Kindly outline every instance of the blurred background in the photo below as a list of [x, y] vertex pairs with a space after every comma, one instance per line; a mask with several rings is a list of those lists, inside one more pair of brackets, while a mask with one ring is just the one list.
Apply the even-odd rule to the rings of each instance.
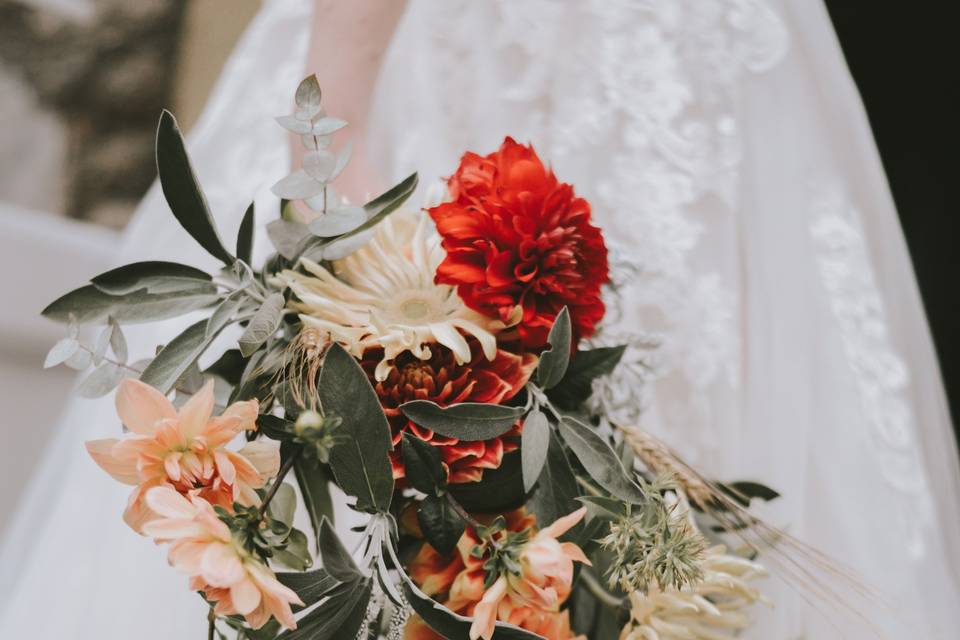
[[[4, 430], [17, 438], [0, 449], [0, 514], [7, 514], [43, 450], [75, 376], [66, 368], [42, 371], [43, 356], [63, 330], [37, 315], [51, 299], [111, 266], [110, 256], [135, 206], [155, 177], [152, 140], [160, 109], [171, 108], [186, 131], [195, 122], [230, 50], [259, 6], [258, 0], [0, 0], [0, 274], [0, 403], [4, 408]], [[852, 72], [863, 95], [908, 240], [936, 342], [954, 416], [960, 415], [960, 300], [956, 284], [960, 271], [954, 191], [957, 142], [948, 125], [956, 115], [956, 43], [948, 32], [947, 3], [877, 3], [864, 0], [828, 0], [828, 5]]]

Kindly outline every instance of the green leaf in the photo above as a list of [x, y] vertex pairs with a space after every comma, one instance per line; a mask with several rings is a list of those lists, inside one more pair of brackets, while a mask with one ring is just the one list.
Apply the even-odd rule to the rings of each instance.
[[46, 356], [44, 363], [44, 368], [50, 368], [65, 362], [69, 359], [79, 350], [80, 346], [79, 342], [75, 339], [71, 338], [63, 338], [56, 343], [50, 350]]
[[442, 407], [431, 401], [425, 400], [414, 400], [399, 406], [404, 415], [419, 426], [430, 429], [444, 436], [467, 441], [482, 441], [499, 436], [510, 430], [524, 413], [524, 408], [481, 403], [463, 403]]
[[319, 550], [323, 568], [334, 578], [342, 582], [348, 582], [353, 581], [363, 576], [349, 553], [344, 547], [333, 526], [327, 519], [323, 518], [318, 532]]
[[405, 202], [416, 189], [418, 182], [418, 175], [414, 173], [384, 193], [364, 205], [364, 209], [368, 217], [366, 222], [343, 234], [332, 238], [320, 238], [308, 233], [308, 237], [298, 246], [294, 256], [283, 255], [289, 259], [293, 259], [300, 256], [317, 247], [325, 247], [358, 235], [373, 228]]
[[251, 202], [244, 215], [239, 228], [236, 243], [236, 250], [237, 258], [245, 263], [250, 264], [252, 260], [252, 256], [253, 240], [255, 224], [255, 203]]
[[321, 100], [322, 94], [317, 76], [314, 73], [300, 81], [295, 93], [295, 103], [298, 107], [299, 115], [305, 116], [302, 119], [306, 120], [312, 118], [318, 114], [320, 110]]
[[224, 247], [217, 231], [205, 197], [198, 183], [189, 159], [182, 136], [175, 118], [169, 111], [163, 110], [157, 130], [156, 149], [157, 167], [162, 190], [173, 214], [187, 232], [209, 253], [229, 266], [235, 259]]
[[301, 493], [315, 535], [319, 540], [319, 533], [322, 522], [326, 519], [333, 520], [333, 505], [329, 487], [330, 481], [326, 470], [315, 461], [306, 459], [299, 455], [294, 464], [295, 478]]
[[291, 527], [296, 508], [296, 495], [292, 486], [284, 482], [280, 486], [268, 506], [268, 512], [270, 517]]
[[620, 460], [609, 444], [592, 429], [574, 418], [564, 415], [559, 424], [559, 433], [563, 439], [591, 477], [602, 487], [615, 497], [633, 504], [645, 503], [646, 498], [642, 490], [623, 466]]
[[233, 322], [235, 315], [244, 302], [244, 294], [239, 292], [234, 292], [224, 299], [214, 310], [207, 323], [206, 332], [210, 336], [218, 333], [225, 327]]
[[283, 418], [267, 414], [261, 414], [257, 416], [256, 422], [259, 432], [271, 439], [281, 441], [287, 441], [292, 440], [295, 436], [293, 429], [294, 423]]
[[564, 307], [556, 318], [548, 336], [548, 342], [550, 347], [541, 354], [537, 372], [537, 380], [542, 389], [549, 389], [560, 382], [566, 372], [570, 358], [572, 335], [571, 323], [568, 309]]
[[328, 350], [320, 375], [318, 393], [324, 414], [341, 417], [342, 423], [339, 432], [349, 436], [334, 446], [330, 453], [330, 463], [338, 484], [346, 493], [357, 498], [356, 510], [386, 512], [389, 508], [393, 493], [394, 483], [388, 452], [392, 450], [391, 432], [377, 395], [360, 365], [339, 345], [335, 343]]
[[295, 260], [298, 256], [305, 241], [311, 237], [308, 226], [303, 223], [294, 220], [279, 219], [269, 222], [266, 228], [269, 239], [279, 254], [289, 260]]
[[547, 429], [547, 457], [538, 478], [536, 489], [527, 502], [527, 506], [536, 517], [538, 524], [541, 528], [574, 511], [580, 506], [576, 500], [581, 493], [574, 473], [571, 468], [558, 437]]
[[603, 496], [581, 496], [576, 499], [588, 507], [588, 513], [591, 518], [598, 518], [609, 521], [616, 521], [626, 516], [627, 512], [627, 504], [620, 500]]
[[418, 175], [414, 173], [384, 193], [363, 205], [368, 217], [367, 221], [350, 231], [338, 237], [338, 240], [346, 239], [374, 227], [404, 203], [415, 191], [418, 183]]
[[771, 501], [781, 496], [776, 490], [757, 482], [747, 481], [737, 481], [728, 483], [717, 483], [717, 486], [732, 499], [744, 507], [749, 507], [752, 499], [759, 499], [765, 501]]
[[197, 360], [203, 353], [215, 337], [215, 335], [208, 336], [206, 332], [207, 320], [200, 320], [187, 328], [164, 347], [150, 363], [139, 377], [141, 381], [154, 387], [166, 394], [173, 388], [181, 377]]
[[260, 348], [269, 338], [275, 334], [279, 327], [282, 319], [285, 302], [284, 295], [275, 292], [268, 296], [250, 321], [239, 340], [240, 351], [243, 356], [248, 357]]
[[285, 567], [298, 571], [304, 571], [310, 567], [313, 562], [308, 549], [309, 543], [306, 535], [300, 530], [295, 528], [291, 528], [287, 536], [285, 544], [282, 548], [274, 548], [272, 559]]
[[219, 301], [216, 289], [212, 284], [198, 283], [197, 288], [173, 292], [154, 294], [141, 290], [118, 296], [105, 293], [92, 284], [72, 291], [54, 301], [41, 312], [43, 316], [55, 321], [66, 323], [73, 317], [80, 324], [104, 323], [110, 315], [119, 322], [130, 323], [167, 319], [209, 306]]
[[77, 387], [76, 392], [80, 397], [87, 398], [97, 398], [111, 392], [120, 382], [124, 376], [123, 370], [114, 364], [109, 362], [104, 362], [91, 372]]
[[277, 579], [296, 593], [304, 603], [303, 608], [309, 607], [327, 595], [335, 588], [344, 583], [331, 576], [323, 567], [306, 572], [282, 572], [276, 574]]
[[548, 448], [550, 440], [550, 428], [548, 420], [545, 414], [537, 409], [533, 409], [524, 420], [523, 429], [521, 436], [521, 452], [523, 479], [525, 491], [529, 492], [536, 483], [547, 458]]
[[362, 578], [341, 585], [333, 589], [326, 600], [298, 621], [298, 629], [285, 631], [278, 636], [276, 640], [354, 640], [364, 620], [372, 589], [371, 579]]
[[604, 347], [576, 352], [567, 369], [565, 376], [548, 394], [550, 400], [565, 410], [574, 410], [584, 403], [592, 394], [592, 383], [594, 379], [611, 373], [619, 362], [626, 348], [626, 344], [613, 347]]
[[428, 542], [441, 554], [446, 555], [453, 551], [465, 529], [465, 523], [452, 507], [447, 497], [443, 496], [428, 495], [420, 504], [417, 514], [419, 524]]
[[110, 343], [110, 347], [113, 352], [116, 359], [122, 363], [126, 363], [128, 356], [128, 349], [127, 342], [121, 327], [113, 317], [109, 317], [108, 320], [111, 330], [109, 339]]
[[121, 295], [144, 289], [149, 293], [166, 293], [194, 289], [198, 287], [204, 288], [212, 279], [209, 274], [193, 267], [177, 263], [160, 261], [146, 261], [125, 265], [103, 273], [91, 279], [91, 283], [106, 294]]
[[435, 494], [446, 485], [447, 473], [444, 468], [439, 450], [417, 437], [405, 431], [402, 436], [402, 454], [407, 482], [414, 488], [426, 494]]
[[501, 464], [497, 469], [484, 469], [482, 481], [449, 484], [447, 489], [468, 512], [493, 513], [502, 513], [522, 506], [525, 500], [525, 495], [522, 476], [520, 452], [512, 452], [504, 455]]

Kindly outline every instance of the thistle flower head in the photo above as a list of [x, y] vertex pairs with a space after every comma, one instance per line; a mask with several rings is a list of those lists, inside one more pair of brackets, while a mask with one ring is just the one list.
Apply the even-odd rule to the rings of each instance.
[[639, 511], [631, 511], [619, 519], [610, 523], [609, 532], [599, 543], [613, 555], [614, 559], [607, 574], [610, 588], [618, 587], [628, 593], [635, 591], [646, 593], [652, 584], [661, 590], [668, 588], [680, 589], [698, 582], [703, 576], [702, 561], [706, 547], [704, 539], [689, 520], [688, 513], [679, 500], [669, 498], [675, 494], [663, 490], [668, 486], [662, 479], [649, 484], [646, 492], [651, 501]]

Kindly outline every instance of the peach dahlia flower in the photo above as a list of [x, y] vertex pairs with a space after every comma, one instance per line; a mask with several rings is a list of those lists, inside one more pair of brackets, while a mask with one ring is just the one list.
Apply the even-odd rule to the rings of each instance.
[[241, 431], [254, 429], [259, 404], [254, 400], [234, 403], [219, 416], [212, 417], [214, 404], [213, 381], [209, 382], [178, 411], [168, 399], [156, 389], [137, 380], [127, 379], [122, 382], [116, 394], [116, 407], [119, 416], [131, 433], [128, 437], [87, 441], [86, 447], [93, 459], [116, 480], [136, 487], [130, 497], [123, 519], [137, 532], [151, 515], [144, 501], [144, 495], [149, 488], [166, 485], [183, 494], [198, 495], [211, 503], [231, 509], [234, 502], [254, 505], [259, 499], [255, 491], [278, 471], [280, 453], [275, 445], [260, 441], [251, 442], [235, 453], [224, 448]]
[[[471, 640], [492, 640], [497, 620], [512, 624], [541, 635], [549, 640], [569, 640], [575, 637], [570, 627], [568, 611], [559, 609], [569, 596], [572, 588], [575, 561], [589, 565], [590, 561], [578, 546], [569, 542], [560, 542], [556, 539], [574, 526], [584, 517], [587, 509], [581, 508], [537, 532], [520, 547], [518, 555], [521, 571], [518, 575], [507, 572], [500, 575], [488, 590], [484, 588], [486, 574], [483, 565], [488, 556], [477, 558], [471, 552], [480, 541], [469, 527], [458, 543], [457, 554], [448, 562], [426, 543], [410, 565], [409, 574], [429, 596], [446, 594], [444, 605], [454, 611], [474, 618], [469, 634]], [[406, 640], [426, 640], [438, 637], [419, 618], [413, 617], [408, 624], [405, 633]], [[533, 518], [521, 511], [507, 514], [507, 530], [520, 531], [533, 527]]]
[[156, 539], [158, 543], [171, 543], [168, 560], [174, 568], [190, 577], [190, 588], [202, 592], [209, 601], [216, 603], [214, 610], [217, 615], [242, 615], [253, 628], [259, 629], [273, 616], [287, 629], [296, 629], [296, 624], [290, 604], [304, 605], [296, 593], [278, 581], [274, 573], [259, 557], [238, 545], [229, 528], [216, 514], [212, 506], [202, 498], [195, 496], [186, 497], [169, 487], [153, 487], [146, 492], [146, 501], [150, 509], [161, 517], [144, 523], [142, 532]]

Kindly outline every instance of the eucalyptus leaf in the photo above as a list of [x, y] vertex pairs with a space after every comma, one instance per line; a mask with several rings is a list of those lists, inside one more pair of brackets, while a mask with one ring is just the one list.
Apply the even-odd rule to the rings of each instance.
[[311, 236], [309, 228], [306, 224], [293, 220], [279, 219], [270, 222], [267, 226], [267, 234], [277, 252], [286, 259], [293, 260], [298, 256], [304, 239]]
[[54, 301], [41, 312], [43, 316], [59, 322], [68, 322], [72, 316], [80, 324], [91, 324], [104, 323], [110, 315], [119, 322], [133, 323], [166, 319], [174, 317], [212, 305], [220, 299], [213, 284], [201, 284], [197, 288], [173, 292], [154, 294], [141, 290], [118, 296], [105, 293], [92, 284], [72, 291]]
[[550, 435], [550, 428], [548, 420], [545, 414], [537, 409], [533, 409], [524, 419], [523, 430], [521, 436], [521, 453], [524, 487], [525, 491], [530, 491], [537, 482], [547, 458]]
[[633, 504], [642, 504], [646, 499], [642, 490], [623, 466], [619, 458], [607, 442], [588, 426], [577, 420], [565, 415], [559, 423], [559, 431], [560, 435], [591, 477], [602, 487], [615, 497]]
[[323, 192], [323, 183], [318, 181], [314, 178], [304, 169], [299, 169], [275, 183], [271, 188], [271, 192], [278, 197], [293, 200], [300, 200], [310, 198]]
[[299, 111], [304, 113], [307, 119], [312, 118], [319, 113], [321, 106], [321, 101], [322, 93], [316, 74], [312, 74], [302, 80], [297, 87], [295, 94], [295, 103]]
[[236, 250], [237, 258], [244, 263], [250, 264], [252, 260], [252, 254], [255, 223], [255, 203], [251, 202], [246, 211], [239, 227], [236, 243]]
[[312, 566], [312, 559], [309, 552], [308, 546], [309, 544], [306, 535], [300, 530], [295, 528], [291, 528], [283, 548], [273, 548], [273, 560], [288, 568], [298, 571], [304, 571]]
[[88, 368], [92, 361], [92, 357], [90, 353], [83, 349], [79, 349], [66, 359], [63, 363], [70, 368], [78, 371], [82, 371]]
[[309, 224], [309, 230], [315, 236], [327, 238], [341, 235], [366, 222], [366, 213], [362, 207], [349, 205], [335, 208], [321, 214]]
[[319, 149], [305, 153], [301, 163], [303, 171], [314, 180], [326, 184], [336, 166], [336, 156], [331, 152], [325, 149]]
[[166, 293], [192, 289], [211, 282], [211, 276], [205, 272], [190, 266], [172, 262], [158, 261], [146, 261], [128, 264], [103, 273], [91, 279], [91, 283], [106, 294], [121, 295], [144, 289], [149, 293]]
[[366, 245], [375, 232], [374, 228], [355, 235], [348, 233], [321, 247], [318, 256], [320, 260], [325, 260], [330, 261], [342, 259], [350, 255]]
[[247, 357], [260, 348], [269, 338], [275, 334], [279, 327], [282, 319], [285, 302], [283, 294], [274, 292], [266, 299], [250, 321], [239, 340], [239, 347], [242, 355]]
[[75, 355], [80, 348], [80, 343], [75, 338], [63, 338], [54, 345], [47, 354], [44, 363], [44, 368], [50, 368], [65, 362]]
[[589, 350], [578, 351], [571, 361], [563, 378], [548, 394], [549, 398], [556, 404], [566, 410], [573, 410], [577, 408], [591, 396], [593, 379], [612, 373], [622, 357], [627, 345], [621, 345], [612, 347], [602, 347]]
[[542, 389], [549, 389], [560, 382], [566, 372], [569, 362], [571, 349], [572, 333], [571, 323], [568, 308], [564, 307], [556, 318], [548, 336], [548, 342], [550, 347], [541, 354], [537, 372], [537, 380]]
[[100, 397], [109, 393], [117, 386], [124, 377], [121, 368], [110, 362], [105, 362], [93, 370], [77, 387], [77, 394], [82, 397], [87, 398], [95, 398]]
[[[110, 343], [110, 339], [113, 328], [109, 323], [108, 326], [101, 330], [95, 343], [92, 355], [94, 364], [99, 366], [104, 359]], [[108, 317], [108, 322], [111, 320]]]
[[352, 155], [353, 147], [353, 141], [349, 139], [337, 155], [337, 160], [336, 165], [330, 177], [331, 181], [337, 178], [343, 171], [347, 165]]
[[275, 121], [281, 126], [291, 132], [301, 135], [305, 135], [310, 133], [313, 128], [309, 119], [303, 119], [288, 115], [286, 116], [275, 117]]
[[347, 121], [341, 119], [327, 116], [319, 119], [314, 122], [311, 131], [312, 135], [319, 136], [326, 136], [334, 133], [342, 129], [348, 125]]
[[112, 330], [110, 336], [110, 347], [118, 361], [125, 364], [129, 356], [127, 343], [122, 329], [119, 323], [114, 318], [110, 317], [108, 321]]
[[502, 435], [511, 429], [524, 412], [524, 408], [482, 403], [463, 403], [442, 407], [431, 401], [423, 400], [414, 400], [402, 404], [400, 408], [404, 415], [418, 425], [432, 430], [444, 436], [467, 441], [478, 441], [490, 439]]
[[377, 396], [360, 364], [338, 344], [334, 343], [328, 350], [321, 371], [318, 389], [320, 404], [326, 414], [342, 418], [341, 432], [349, 436], [334, 446], [330, 453], [330, 464], [339, 485], [345, 492], [357, 498], [356, 510], [387, 512], [392, 498], [394, 485], [389, 453], [392, 449], [390, 428]]
[[402, 438], [402, 455], [407, 482], [414, 488], [424, 493], [431, 494], [436, 494], [445, 486], [447, 479], [447, 473], [444, 467], [439, 450], [423, 440], [408, 432], [404, 432]]
[[536, 516], [539, 527], [543, 527], [576, 510], [580, 506], [576, 501], [581, 492], [558, 436], [547, 429], [547, 455], [536, 484], [536, 489], [527, 501], [527, 508]]
[[235, 258], [226, 250], [217, 231], [205, 197], [199, 185], [189, 159], [181, 133], [175, 118], [169, 111], [163, 110], [158, 127], [156, 143], [156, 157], [161, 188], [173, 214], [187, 232], [205, 249], [212, 255], [229, 266]]
[[170, 391], [185, 372], [191, 367], [207, 348], [216, 335], [206, 335], [207, 320], [200, 320], [187, 328], [167, 344], [150, 363], [140, 376], [141, 381], [158, 389], [165, 394]]

